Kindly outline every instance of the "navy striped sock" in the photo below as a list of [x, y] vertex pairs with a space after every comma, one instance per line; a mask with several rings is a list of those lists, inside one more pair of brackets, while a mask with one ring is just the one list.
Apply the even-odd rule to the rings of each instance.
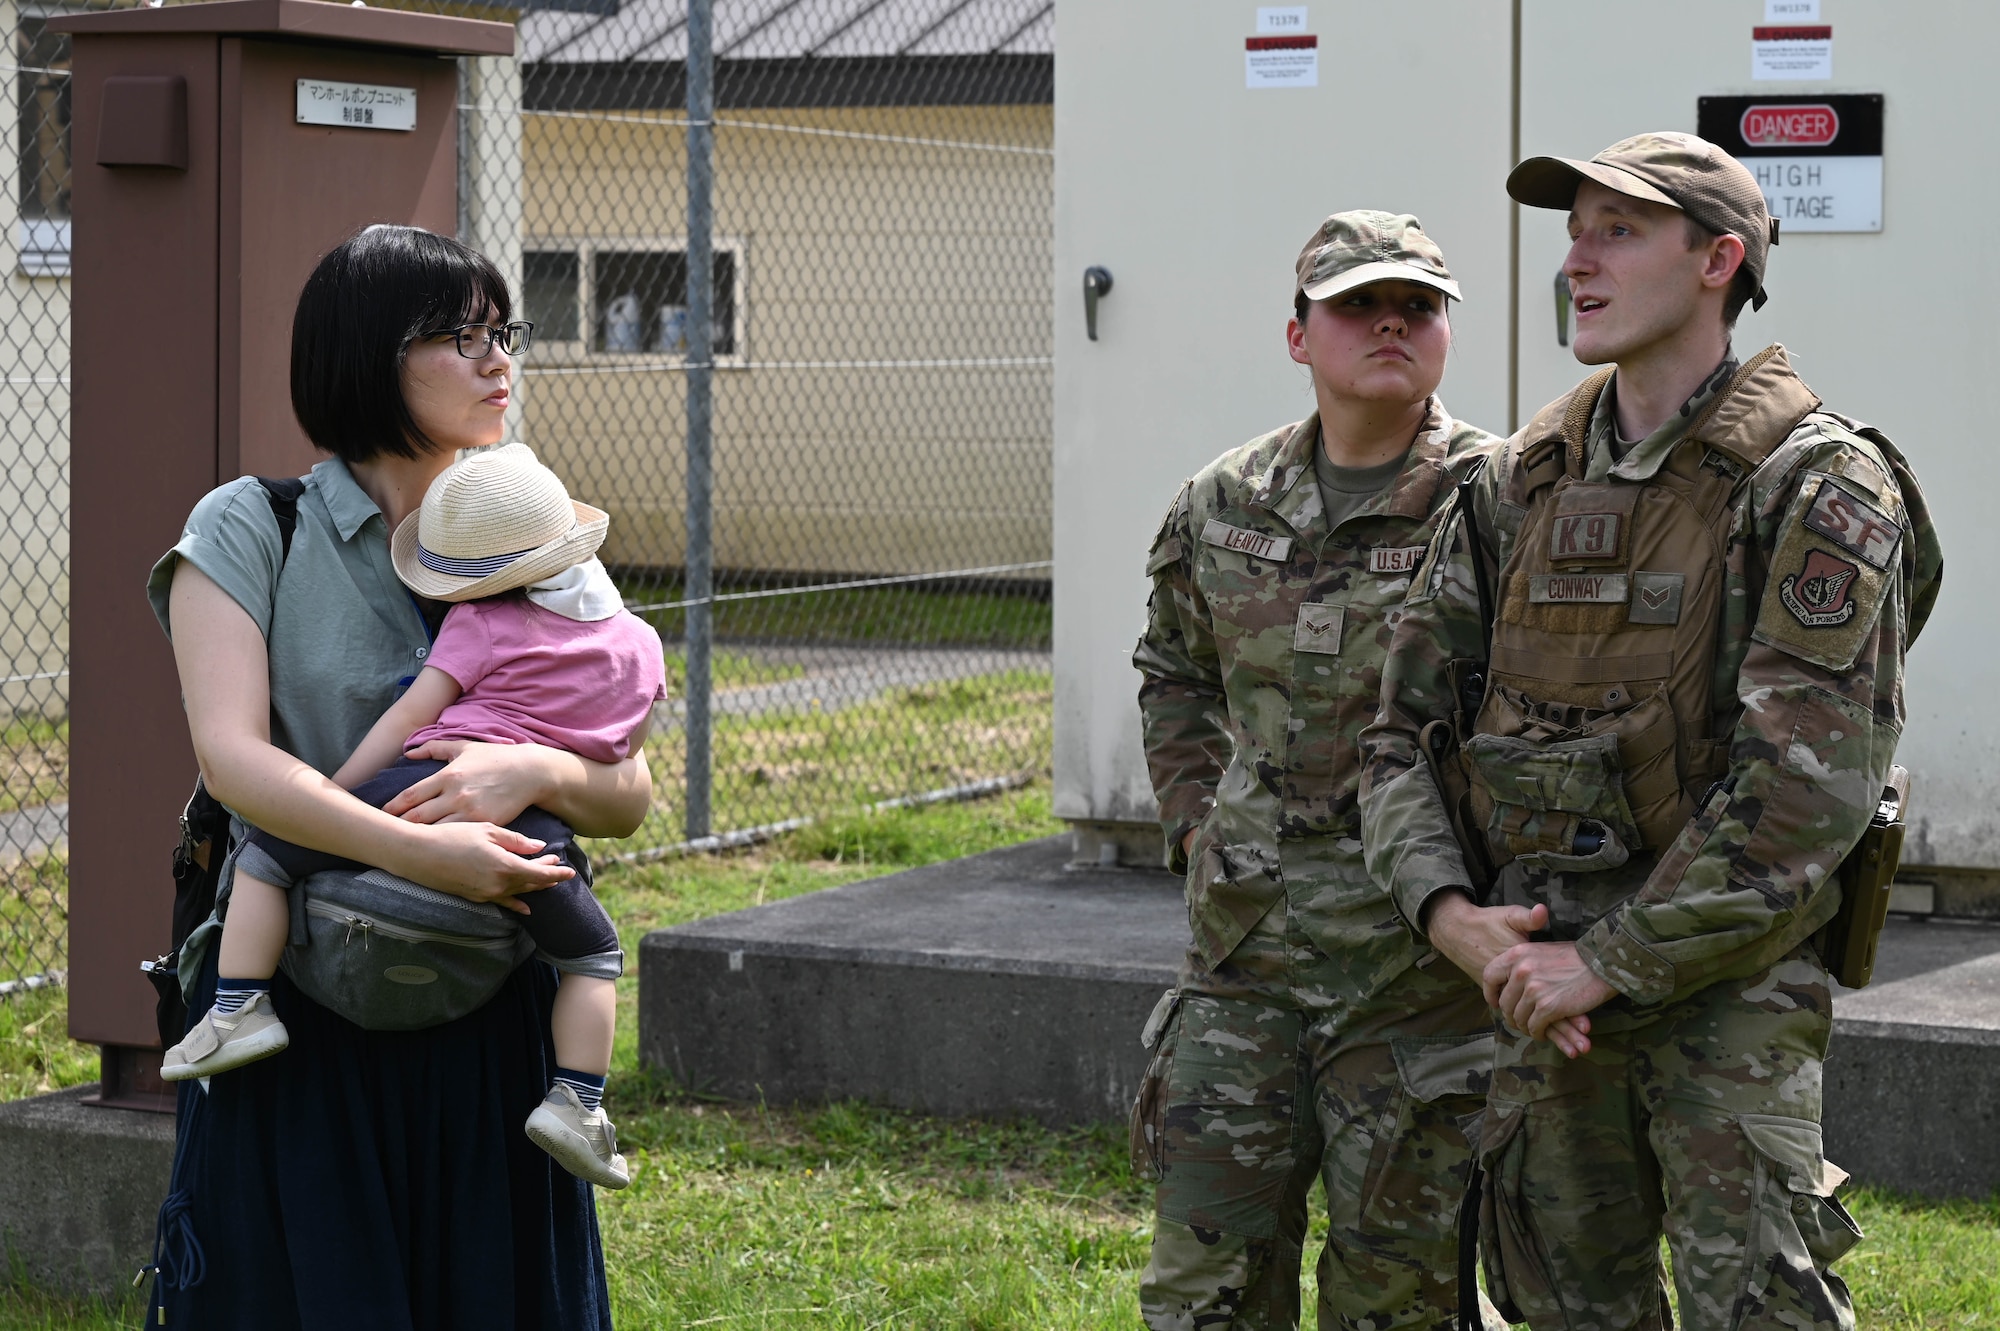
[[568, 1086], [572, 1089], [585, 1109], [594, 1110], [599, 1109], [606, 1082], [606, 1076], [587, 1074], [558, 1066], [554, 1075], [555, 1083]]
[[218, 977], [214, 1007], [222, 1015], [234, 1015], [261, 993], [267, 992], [270, 985], [269, 978], [249, 979], [235, 979]]

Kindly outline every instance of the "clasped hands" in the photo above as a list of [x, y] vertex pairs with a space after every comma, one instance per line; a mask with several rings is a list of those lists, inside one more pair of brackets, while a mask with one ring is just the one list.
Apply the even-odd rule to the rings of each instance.
[[1439, 951], [1482, 985], [1487, 1001], [1513, 1029], [1536, 1039], [1548, 1039], [1571, 1059], [1591, 1048], [1589, 1013], [1618, 992], [1589, 969], [1573, 943], [1539, 943], [1528, 940], [1548, 924], [1548, 907], [1480, 907], [1462, 892], [1440, 892], [1427, 912], [1426, 932]]

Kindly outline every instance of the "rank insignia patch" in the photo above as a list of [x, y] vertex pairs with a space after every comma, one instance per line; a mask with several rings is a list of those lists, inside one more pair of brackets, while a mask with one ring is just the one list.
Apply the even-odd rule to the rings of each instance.
[[1860, 571], [1856, 565], [1820, 550], [1809, 550], [1800, 571], [1785, 576], [1780, 585], [1779, 596], [1786, 609], [1804, 626], [1818, 628], [1840, 625], [1854, 617], [1857, 607], [1853, 597], [1855, 579]]
[[1311, 603], [1301, 605], [1295, 628], [1294, 651], [1335, 655], [1339, 653], [1344, 611], [1343, 606]]
[[1888, 569], [1902, 534], [1902, 528], [1872, 505], [1850, 493], [1831, 479], [1822, 480], [1813, 502], [1803, 518], [1804, 524], [1878, 569]]

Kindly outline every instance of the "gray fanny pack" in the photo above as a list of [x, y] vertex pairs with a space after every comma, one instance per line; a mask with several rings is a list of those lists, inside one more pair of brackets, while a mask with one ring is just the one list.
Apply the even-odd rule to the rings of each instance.
[[[364, 1029], [391, 1031], [424, 1029], [454, 1020], [484, 1006], [537, 947], [510, 912], [490, 903], [472, 902], [418, 885], [379, 869], [339, 869], [312, 875], [290, 889], [291, 935], [279, 966], [309, 998]], [[209, 944], [220, 933], [220, 922], [211, 915], [181, 949], [180, 972], [185, 995]], [[577, 868], [588, 880], [587, 860]]]
[[415, 1030], [450, 1022], [483, 1006], [536, 947], [510, 912], [490, 903], [469, 901], [415, 884], [379, 869], [330, 871], [309, 877], [292, 889], [293, 934], [280, 967], [308, 997], [367, 1030]]

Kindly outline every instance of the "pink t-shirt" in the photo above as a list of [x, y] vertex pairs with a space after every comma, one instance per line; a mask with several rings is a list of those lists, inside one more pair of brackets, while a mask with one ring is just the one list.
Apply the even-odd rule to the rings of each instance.
[[410, 735], [406, 748], [440, 738], [505, 743], [534, 743], [562, 749], [594, 761], [613, 764], [632, 755], [631, 739], [655, 702], [665, 696], [664, 664], [658, 635], [626, 610], [595, 622], [579, 622], [537, 606], [522, 597], [503, 597], [455, 604], [443, 622], [425, 663], [454, 678], [463, 693], [434, 723]]

